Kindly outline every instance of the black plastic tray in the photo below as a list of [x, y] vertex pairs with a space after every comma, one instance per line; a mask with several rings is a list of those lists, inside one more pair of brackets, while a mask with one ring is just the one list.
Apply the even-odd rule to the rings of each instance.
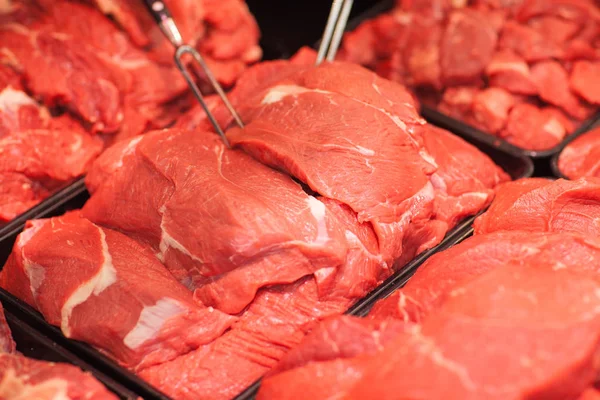
[[[530, 150], [516, 146], [501, 138], [499, 138], [490, 133], [487, 133], [439, 111], [434, 108], [427, 106], [421, 106], [421, 112], [422, 116], [431, 123], [454, 132], [461, 131], [467, 136], [474, 137], [500, 150], [516, 156], [529, 157], [535, 159], [544, 159], [549, 158], [560, 152], [564, 148], [566, 144], [573, 140], [573, 136], [578, 136], [587, 131], [596, 123], [600, 121], [600, 109], [590, 118], [585, 121], [559, 144], [549, 149], [543, 150]], [[347, 26], [347, 31], [351, 31], [355, 29], [362, 23], [379, 15], [391, 10], [394, 6], [395, 0], [383, 0], [378, 2], [372, 7], [350, 21]]]
[[121, 399], [133, 400], [140, 398], [137, 394], [127, 389], [113, 379], [100, 372], [95, 368], [79, 359], [70, 352], [35, 330], [30, 327], [12, 314], [10, 311], [6, 310], [5, 315], [12, 332], [13, 337], [17, 345], [17, 350], [24, 356], [40, 360], [52, 362], [59, 362], [72, 364], [82, 369], [91, 373], [111, 391]]
[[585, 134], [591, 130], [597, 128], [595, 127], [600, 127], [600, 120], [599, 120], [589, 126], [589, 129], [580, 131], [576, 134], [571, 135], [567, 140], [565, 140], [563, 144], [557, 153], [552, 156], [551, 163], [551, 169], [554, 176], [559, 178], [566, 179], [570, 179], [564, 175], [560, 170], [558, 164], [559, 158], [562, 152], [566, 146], [579, 137]]

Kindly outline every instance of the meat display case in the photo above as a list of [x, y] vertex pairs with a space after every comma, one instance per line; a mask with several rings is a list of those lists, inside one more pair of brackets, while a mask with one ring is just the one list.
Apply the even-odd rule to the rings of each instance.
[[121, 399], [126, 400], [133, 400], [139, 398], [138, 394], [128, 389], [94, 367], [75, 356], [75, 355], [37, 331], [11, 313], [6, 309], [5, 316], [11, 330], [19, 352], [25, 356], [39, 360], [72, 364], [84, 370], [89, 372], [112, 392]]

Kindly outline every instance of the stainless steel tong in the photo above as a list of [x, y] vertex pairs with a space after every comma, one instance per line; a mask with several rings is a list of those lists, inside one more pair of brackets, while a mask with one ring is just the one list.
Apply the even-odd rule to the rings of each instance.
[[317, 57], [316, 65], [321, 64], [325, 59], [328, 61], [333, 61], [341, 42], [347, 23], [353, 4], [353, 0], [333, 0], [331, 9], [323, 36], [320, 45]]
[[175, 48], [174, 60], [176, 64], [196, 98], [206, 113], [211, 123], [227, 147], [230, 147], [225, 133], [207, 106], [203, 96], [182, 58], [186, 53], [190, 54], [199, 66], [204, 72], [210, 83], [229, 111], [238, 125], [243, 128], [243, 123], [237, 112], [228, 99], [224, 91], [210, 70], [202, 56], [191, 46], [184, 43], [180, 32], [170, 12], [163, 1], [159, 0], [143, 0], [148, 10], [158, 24], [163, 33]]

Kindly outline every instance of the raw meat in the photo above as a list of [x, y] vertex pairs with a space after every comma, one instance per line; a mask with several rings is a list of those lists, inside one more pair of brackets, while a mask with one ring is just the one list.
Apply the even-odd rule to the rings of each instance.
[[60, 327], [65, 336], [93, 344], [117, 359], [122, 364], [134, 370], [171, 360], [217, 338], [234, 322], [234, 318], [195, 302], [191, 293], [173, 279], [148, 248], [115, 231], [99, 227], [80, 217], [76, 212], [58, 218], [30, 221], [26, 229], [18, 238], [12, 255], [0, 274], [0, 286], [9, 291], [40, 311], [48, 322]]
[[346, 35], [337, 59], [359, 63], [387, 78], [409, 85], [423, 103], [478, 129], [499, 137], [518, 147], [535, 151], [547, 150], [557, 145], [598, 109], [598, 91], [595, 87], [600, 40], [600, 7], [592, 0], [561, 1], [479, 0], [470, 2], [397, 2], [394, 10], [362, 23], [355, 31]]
[[7, 400], [24, 400], [28, 399], [45, 400], [54, 400], [58, 399], [71, 400], [112, 400], [117, 398], [108, 391], [88, 373], [86, 373], [71, 365], [39, 361], [27, 358], [17, 353], [15, 344], [11, 336], [10, 329], [5, 319], [2, 306], [0, 303], [0, 398]]
[[0, 303], [0, 354], [9, 353], [14, 353], [16, 350], [16, 345], [11, 335], [10, 329], [6, 321], [3, 308]]
[[[600, 319], [596, 310], [598, 298], [595, 294], [600, 283], [597, 273], [577, 269], [553, 269], [555, 260], [546, 265], [533, 257], [525, 263], [503, 265], [454, 290], [447, 300], [420, 325], [396, 333], [396, 337], [373, 353], [361, 352], [360, 343], [368, 342], [369, 332], [360, 331], [356, 337], [357, 351], [350, 353], [353, 357], [337, 357], [337, 352], [330, 352], [328, 357], [319, 358], [319, 351], [329, 345], [332, 331], [321, 342], [310, 336], [295, 352], [309, 357], [306, 363], [288, 362], [282, 366], [283, 372], [266, 377], [258, 399], [293, 399], [307, 393], [316, 398], [330, 399], [397, 398], [399, 392], [406, 399], [438, 398], [487, 399], [528, 398], [531, 392], [545, 399], [575, 398], [593, 383], [598, 370], [593, 361], [598, 348], [598, 330]], [[563, 307], [566, 300], [572, 307]], [[295, 385], [296, 379], [304, 385]], [[336, 324], [330, 323], [323, 330]], [[378, 335], [374, 328], [371, 335]]]
[[577, 235], [562, 233], [549, 234], [541, 232], [500, 231], [489, 234], [477, 235], [445, 251], [434, 255], [422, 266], [402, 289], [397, 291], [386, 299], [377, 303], [369, 314], [370, 319], [390, 318], [407, 321], [422, 322], [452, 295], [453, 290], [485, 274], [510, 262], [523, 265], [534, 261], [549, 266], [554, 262], [556, 268], [587, 269], [600, 272], [600, 242], [592, 238]]
[[590, 103], [600, 104], [600, 83], [597, 78], [600, 76], [600, 62], [578, 61], [573, 66], [570, 77], [570, 86], [572, 90]]
[[[402, 87], [383, 80], [361, 68], [345, 63], [333, 63], [295, 73], [263, 90], [239, 106], [238, 110], [246, 125], [243, 129], [233, 128], [227, 132], [232, 144], [243, 149], [262, 162], [287, 172], [308, 185], [313, 191], [346, 204], [358, 213], [359, 221], [373, 224], [384, 260], [394, 260], [401, 256], [402, 250], [399, 245], [408, 222], [429, 219], [434, 193], [430, 175], [436, 171], [437, 163], [422, 146], [418, 128], [424, 124], [418, 116], [408, 95]], [[352, 85], [347, 84], [347, 79], [339, 79], [345, 75], [353, 76]], [[496, 170], [498, 182], [507, 178]], [[286, 116], [286, 125], [281, 124], [282, 115]], [[332, 127], [332, 121], [344, 121]], [[365, 184], [372, 189], [368, 192], [364, 191]], [[314, 109], [320, 109], [319, 115], [315, 115]], [[304, 123], [310, 119], [310, 126]]]
[[[91, 188], [94, 194], [83, 210], [84, 215], [97, 223], [126, 232], [152, 245], [160, 258], [179, 281], [190, 287], [200, 287], [198, 294], [203, 301], [227, 312], [238, 313], [249, 304], [260, 287], [280, 283], [290, 283], [324, 268], [337, 268], [344, 263], [348, 249], [344, 232], [320, 200], [305, 193], [300, 186], [284, 175], [265, 167], [239, 151], [227, 150], [216, 136], [208, 132], [160, 131], [131, 141], [124, 151], [107, 152], [101, 157], [123, 166], [112, 175], [101, 178], [95, 177], [95, 170], [90, 173], [89, 182], [104, 181], [99, 188]], [[157, 198], [157, 187], [162, 195]]]
[[595, 221], [600, 215], [600, 180], [596, 178], [582, 178], [576, 181], [567, 181], [562, 179], [545, 182], [539, 179], [527, 179], [500, 185], [497, 191], [497, 201], [493, 202], [488, 211], [477, 219], [474, 224], [476, 234], [488, 233], [503, 230], [521, 230], [535, 232], [571, 232], [594, 236], [600, 236], [600, 227]]
[[577, 179], [586, 176], [591, 176], [600, 177], [600, 127], [594, 129], [579, 137], [567, 145], [560, 155], [558, 161], [558, 166], [559, 170], [562, 174], [570, 179]]

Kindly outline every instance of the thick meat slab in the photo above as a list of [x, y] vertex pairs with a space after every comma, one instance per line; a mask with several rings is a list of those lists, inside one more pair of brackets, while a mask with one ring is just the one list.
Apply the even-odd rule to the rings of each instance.
[[48, 322], [59, 327], [67, 337], [88, 342], [104, 351], [129, 368], [138, 369], [173, 359], [217, 338], [232, 324], [234, 318], [195, 302], [190, 292], [176, 281], [158, 261], [150, 249], [115, 231], [97, 226], [73, 213], [59, 218], [31, 221], [25, 231], [19, 235], [12, 254], [0, 275], [0, 285], [40, 311]]
[[477, 218], [474, 224], [476, 234], [488, 233], [503, 230], [521, 230], [535, 232], [571, 232], [594, 236], [600, 236], [600, 228], [596, 221], [600, 213], [600, 180], [596, 178], [582, 178], [575, 181], [568, 181], [561, 179], [554, 181], [545, 181], [541, 179], [527, 179], [503, 184], [497, 190], [497, 201], [494, 201], [487, 212]]
[[[368, 347], [361, 348], [361, 343], [368, 343], [370, 328], [372, 337], [378, 337], [377, 320], [372, 327], [360, 322], [364, 328], [352, 332], [344, 328], [352, 322], [328, 322], [315, 332], [329, 331], [327, 336], [307, 338], [295, 352], [306, 357], [307, 363], [293, 361], [266, 378], [258, 395], [259, 399], [295, 399], [307, 393], [316, 398], [331, 399], [397, 398], [400, 392], [405, 399], [459, 398], [464, 399], [506, 399], [529, 398], [531, 393], [546, 399], [576, 398], [594, 382], [597, 372], [594, 357], [598, 349], [598, 330], [600, 319], [597, 310], [599, 299], [597, 293], [600, 283], [597, 273], [573, 269], [554, 269], [554, 263], [545, 264], [533, 258], [523, 264], [506, 264], [456, 288], [441, 307], [434, 312], [421, 324], [391, 333], [395, 338], [385, 338], [381, 346], [374, 351]], [[334, 344], [337, 331], [351, 333], [334, 351], [323, 351]], [[356, 347], [348, 347], [352, 337], [356, 338]], [[571, 307], [563, 307], [566, 300]], [[304, 384], [295, 385], [296, 379]]]
[[555, 263], [555, 268], [588, 269], [592, 272], [597, 271], [600, 264], [600, 243], [593, 238], [563, 233], [550, 234], [541, 232], [500, 231], [489, 234], [477, 235], [441, 253], [434, 255], [422, 266], [402, 289], [397, 291], [388, 298], [377, 303], [369, 314], [370, 318], [391, 318], [407, 321], [420, 322], [424, 320], [442, 304], [455, 289], [473, 280], [510, 262], [523, 265], [535, 261], [544, 265]]
[[[420, 132], [425, 123], [419, 118], [410, 95], [400, 86], [384, 80], [359, 67], [343, 63], [334, 63], [293, 73], [241, 103], [238, 109], [246, 125], [243, 129], [233, 128], [228, 131], [230, 141], [262, 162], [289, 173], [323, 196], [339, 201], [350, 206], [358, 215], [359, 221], [371, 223], [377, 234], [382, 255], [387, 261], [401, 257], [403, 236], [409, 223], [432, 219], [435, 190], [431, 176], [439, 166], [429, 152]], [[494, 175], [499, 181], [508, 178], [494, 166]], [[474, 151], [468, 158], [479, 158], [479, 154]], [[342, 80], [352, 77], [350, 86]], [[444, 138], [430, 139], [446, 142]]]
[[565, 176], [571, 179], [576, 179], [587, 176], [596, 177], [600, 177], [600, 128], [597, 128], [579, 137], [564, 148], [559, 157], [558, 166], [561, 173]]
[[[299, 185], [286, 176], [262, 165], [240, 151], [227, 149], [213, 133], [172, 130], [151, 133], [105, 152], [88, 177], [93, 195], [82, 211], [85, 216], [95, 222], [130, 234], [152, 245], [160, 258], [175, 276], [189, 287], [203, 287], [199, 293], [203, 300], [229, 312], [238, 312], [251, 302], [257, 290], [264, 285], [291, 282], [324, 268], [337, 268], [345, 262], [347, 249], [345, 234], [322, 201], [305, 193]], [[112, 164], [116, 172], [106, 176]]]

